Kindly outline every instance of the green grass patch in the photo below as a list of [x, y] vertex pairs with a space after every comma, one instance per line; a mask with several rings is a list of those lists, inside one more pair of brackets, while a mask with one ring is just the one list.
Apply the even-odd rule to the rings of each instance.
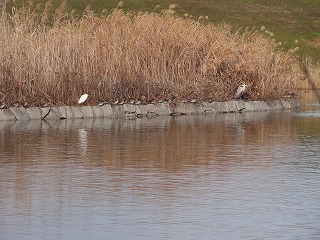
[[[178, 15], [182, 15], [186, 13], [197, 19], [201, 16], [208, 16], [208, 21], [217, 23], [226, 22], [231, 24], [234, 29], [250, 27], [260, 29], [263, 25], [268, 30], [274, 33], [273, 39], [278, 42], [282, 43], [281, 48], [287, 50], [291, 48], [295, 40], [299, 41], [298, 47], [301, 49], [296, 53], [301, 57], [310, 57], [316, 62], [320, 60], [320, 46], [319, 42], [320, 16], [320, 0], [284, 0], [280, 1], [274, 0], [204, 0], [200, 1], [196, 0], [124, 0], [121, 8], [126, 11], [154, 11], [158, 12], [168, 8], [170, 4], [176, 4], [180, 7], [174, 9]], [[84, 9], [89, 5], [95, 13], [108, 12], [117, 7], [119, 2], [118, 0], [68, 0], [66, 3], [66, 10], [70, 11], [74, 9], [78, 15], [82, 15]], [[47, 0], [33, 0], [34, 4], [41, 4], [43, 8]], [[16, 0], [14, 3], [21, 7], [27, 1], [20, 0]], [[59, 6], [61, 0], [52, 0], [53, 8]], [[156, 5], [162, 6], [155, 10]]]

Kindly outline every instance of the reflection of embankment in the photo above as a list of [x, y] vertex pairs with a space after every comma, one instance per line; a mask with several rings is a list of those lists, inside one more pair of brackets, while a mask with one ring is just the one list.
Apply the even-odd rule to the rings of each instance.
[[18, 121], [13, 123], [9, 122], [2, 122], [0, 126], [2, 130], [2, 137], [1, 146], [3, 154], [11, 155], [12, 160], [30, 163], [37, 161], [55, 161], [59, 164], [68, 161], [84, 164], [88, 167], [101, 166], [115, 168], [131, 167], [144, 168], [159, 168], [174, 171], [190, 166], [213, 163], [222, 169], [230, 168], [236, 161], [238, 163], [258, 156], [251, 156], [250, 152], [257, 148], [262, 149], [257, 154], [263, 156], [270, 153], [277, 154], [276, 148], [285, 148], [293, 139], [292, 135], [296, 134], [296, 122], [286, 113], [255, 112], [255, 113], [207, 115], [200, 116], [159, 117], [152, 119], [141, 118], [133, 120], [113, 119], [61, 120], [49, 122], [39, 121], [32, 121], [22, 124]]

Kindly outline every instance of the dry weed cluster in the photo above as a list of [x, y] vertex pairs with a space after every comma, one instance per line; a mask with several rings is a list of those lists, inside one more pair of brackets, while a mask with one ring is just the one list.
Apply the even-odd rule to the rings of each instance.
[[161, 14], [151, 13], [125, 13], [118, 9], [105, 16], [97, 16], [88, 8], [80, 19], [75, 19], [71, 13], [65, 15], [63, 1], [53, 18], [49, 14], [50, 0], [43, 13], [37, 14], [37, 7], [28, 6], [18, 9], [3, 10], [0, 21], [0, 104], [10, 106], [16, 104], [32, 106], [76, 104], [82, 93], [89, 93], [89, 104], [95, 104], [102, 101], [112, 102], [118, 100], [142, 99], [147, 102], [165, 99], [177, 101], [196, 99], [200, 101], [220, 101], [234, 99], [237, 86], [242, 83], [248, 84], [247, 99], [256, 100], [277, 99], [288, 93], [296, 90], [301, 77], [300, 71], [296, 60], [292, 54], [276, 51], [276, 44], [261, 35], [259, 31], [244, 31], [232, 32], [230, 26], [225, 24], [217, 26], [210, 23], [202, 23], [165, 13]]

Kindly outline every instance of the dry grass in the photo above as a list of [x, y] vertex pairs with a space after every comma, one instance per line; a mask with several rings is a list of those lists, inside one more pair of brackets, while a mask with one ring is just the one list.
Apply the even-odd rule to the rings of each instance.
[[15, 104], [26, 105], [74, 105], [83, 92], [89, 93], [89, 103], [93, 104], [102, 101], [126, 100], [143, 98], [147, 101], [164, 99], [209, 101], [221, 101], [233, 99], [236, 87], [243, 82], [248, 84], [247, 99], [254, 100], [277, 99], [290, 92], [296, 92], [302, 76], [296, 57], [289, 53], [276, 51], [276, 44], [261, 35], [259, 31], [241, 31], [232, 33], [229, 25], [200, 24], [196, 21], [173, 16], [167, 12], [162, 14], [148, 13], [125, 13], [117, 9], [104, 17], [94, 15], [88, 7], [81, 19], [75, 20], [71, 14], [64, 14], [64, 0], [56, 11], [53, 19], [48, 16], [50, 0], [43, 14], [36, 14], [36, 7], [28, 6], [8, 12], [2, 12], [0, 19], [0, 104], [10, 106]]
[[[306, 70], [307, 72], [307, 74], [305, 73], [305, 76], [299, 84], [299, 88], [302, 89], [310, 89], [314, 90], [316, 89], [320, 89], [320, 63], [316, 64], [312, 64], [312, 63], [308, 61], [308, 59], [304, 62], [306, 62], [303, 68], [304, 73]], [[310, 78], [312, 78], [312, 82], [314, 83], [310, 83]]]

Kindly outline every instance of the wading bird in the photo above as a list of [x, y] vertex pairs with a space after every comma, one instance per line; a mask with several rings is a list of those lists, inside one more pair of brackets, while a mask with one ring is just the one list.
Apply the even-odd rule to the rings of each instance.
[[246, 85], [245, 84], [241, 84], [238, 88], [236, 92], [236, 99], [241, 99], [242, 95], [244, 94]]
[[83, 94], [80, 98], [78, 102], [80, 104], [84, 103], [87, 99], [88, 98], [88, 94]]

